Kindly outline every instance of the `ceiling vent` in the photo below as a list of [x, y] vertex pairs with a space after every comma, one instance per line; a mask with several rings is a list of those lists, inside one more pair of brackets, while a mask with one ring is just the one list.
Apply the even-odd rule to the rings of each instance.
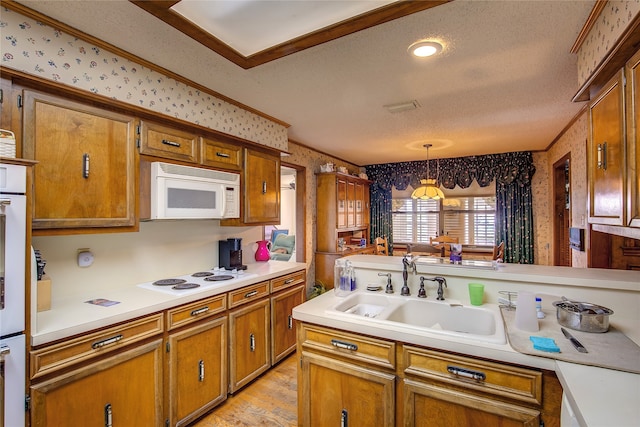
[[400, 103], [385, 105], [383, 107], [392, 113], [397, 113], [410, 110], [414, 110], [420, 107], [420, 105], [417, 100], [411, 100], [413, 101], [408, 101]]

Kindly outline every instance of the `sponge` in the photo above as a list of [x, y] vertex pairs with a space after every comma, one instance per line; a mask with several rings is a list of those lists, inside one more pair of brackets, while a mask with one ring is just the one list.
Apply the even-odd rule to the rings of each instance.
[[533, 336], [529, 337], [533, 344], [533, 348], [537, 350], [548, 352], [560, 352], [559, 346], [558, 348], [553, 338], [549, 338]]

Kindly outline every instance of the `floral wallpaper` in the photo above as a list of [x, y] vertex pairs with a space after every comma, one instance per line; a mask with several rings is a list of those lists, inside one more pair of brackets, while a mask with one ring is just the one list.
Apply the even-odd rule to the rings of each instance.
[[68, 85], [170, 116], [283, 151], [289, 150], [286, 127], [187, 85], [127, 59], [3, 7], [0, 19], [2, 66]]
[[610, 0], [606, 5], [578, 51], [578, 82], [580, 86], [585, 83], [605, 56], [611, 49], [632, 20], [640, 11], [640, 0], [624, 1], [614, 1]]

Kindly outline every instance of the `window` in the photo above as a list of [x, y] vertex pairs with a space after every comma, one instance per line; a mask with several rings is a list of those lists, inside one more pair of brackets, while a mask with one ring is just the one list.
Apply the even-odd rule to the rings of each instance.
[[495, 196], [466, 196], [460, 197], [447, 198], [441, 201], [429, 200], [415, 200], [408, 197], [394, 198], [392, 205], [393, 231], [393, 241], [397, 243], [429, 243], [429, 238], [444, 234], [458, 238], [463, 245], [490, 246], [495, 245]]

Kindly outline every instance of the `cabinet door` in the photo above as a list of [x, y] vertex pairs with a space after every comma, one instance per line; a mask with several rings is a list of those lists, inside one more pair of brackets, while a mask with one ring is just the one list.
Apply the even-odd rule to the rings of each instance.
[[271, 298], [271, 313], [272, 335], [271, 358], [273, 364], [278, 362], [295, 349], [296, 341], [296, 331], [295, 322], [292, 315], [292, 309], [304, 301], [306, 285], [303, 283], [285, 291], [280, 292]]
[[229, 392], [233, 393], [255, 378], [270, 367], [270, 345], [269, 322], [269, 298], [263, 300], [239, 309], [234, 310], [229, 314], [230, 330], [230, 365]]
[[336, 206], [337, 210], [337, 228], [347, 228], [347, 184], [346, 180], [338, 178], [336, 182], [337, 188], [337, 202]]
[[35, 427], [56, 426], [74, 426], [135, 425], [164, 426], [162, 411], [162, 340], [156, 340], [65, 374], [31, 386], [32, 409], [31, 414], [31, 425]]
[[640, 120], [640, 50], [631, 59], [627, 65], [626, 71], [627, 75], [627, 107], [628, 133], [627, 137], [628, 155], [628, 166], [627, 164], [628, 175], [627, 179], [628, 185], [629, 201], [627, 225], [633, 227], [640, 227], [640, 130], [639, 126]]
[[244, 185], [244, 223], [279, 224], [280, 220], [280, 158], [274, 155], [262, 152], [246, 149], [245, 154]]
[[404, 394], [403, 417], [405, 426], [429, 426], [456, 427], [491, 426], [514, 427], [521, 426], [536, 427], [540, 426], [540, 412], [532, 409], [462, 392], [454, 389], [449, 389], [431, 384], [409, 380], [404, 380]]
[[621, 72], [616, 75], [604, 88], [601, 93], [590, 106], [590, 133], [588, 170], [589, 178], [589, 222], [593, 223], [613, 225], [624, 225], [625, 153], [624, 140], [624, 92]]
[[34, 171], [35, 199], [33, 218], [33, 228], [66, 228], [131, 226], [135, 224], [135, 141], [134, 118], [44, 94], [31, 91], [24, 91], [24, 157], [40, 161]]
[[310, 353], [303, 353], [299, 387], [299, 426], [342, 426], [357, 427], [384, 426], [391, 427], [395, 423], [395, 375], [382, 372]]
[[348, 180], [347, 185], [347, 227], [349, 228], [355, 226], [356, 221], [355, 217], [356, 213], [356, 196], [355, 183]]
[[355, 183], [355, 225], [360, 226], [364, 225], [364, 184], [360, 183]]
[[169, 417], [171, 426], [178, 426], [186, 424], [226, 399], [227, 393], [227, 320], [226, 316], [169, 335]]
[[162, 125], [143, 121], [140, 127], [140, 152], [141, 154], [193, 163], [198, 162], [198, 152], [199, 142], [197, 136], [192, 133], [183, 131]]

